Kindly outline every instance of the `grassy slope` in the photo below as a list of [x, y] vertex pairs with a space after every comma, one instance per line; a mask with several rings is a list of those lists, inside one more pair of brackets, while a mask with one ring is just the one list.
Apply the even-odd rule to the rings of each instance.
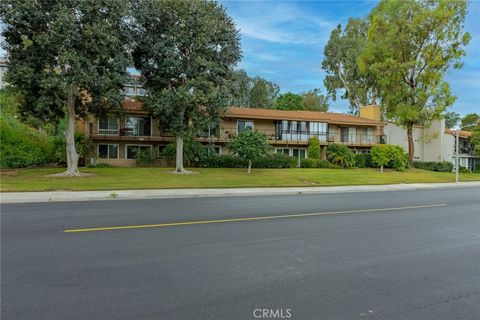
[[[375, 169], [351, 169], [347, 170], [337, 169], [254, 169], [249, 176], [244, 169], [193, 169], [200, 174], [190, 175], [174, 175], [164, 173], [172, 169], [160, 168], [109, 168], [85, 169], [81, 171], [92, 175], [79, 178], [55, 177], [48, 176], [49, 174], [62, 172], [62, 168], [49, 168], [47, 169], [23, 169], [12, 171], [5, 171], [1, 173], [1, 191], [7, 192], [20, 191], [84, 190], [152, 189], [171, 188], [215, 188], [311, 186], [360, 185], [377, 184], [412, 183], [420, 182], [429, 183], [454, 181], [454, 174], [412, 169], [403, 172], [389, 171], [382, 173]], [[480, 174], [461, 174], [462, 181], [469, 181], [480, 180]]]

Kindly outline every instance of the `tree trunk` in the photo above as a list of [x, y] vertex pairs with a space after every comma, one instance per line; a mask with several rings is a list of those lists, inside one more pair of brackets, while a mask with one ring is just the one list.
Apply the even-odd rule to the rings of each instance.
[[414, 156], [414, 150], [413, 131], [413, 127], [412, 125], [408, 125], [407, 130], [408, 149], [409, 156], [409, 160], [410, 166], [413, 162]]
[[380, 170], [381, 168], [381, 172], [385, 171], [384, 170], [384, 166], [382, 164]]
[[250, 174], [251, 173], [251, 169], [252, 161], [250, 160], [248, 160], [248, 172], [246, 173]]
[[186, 172], [183, 165], [183, 137], [179, 136], [176, 136], [176, 167], [175, 172], [178, 173], [184, 173]]
[[74, 97], [72, 92], [69, 92], [67, 99], [67, 127], [65, 132], [66, 142], [67, 168], [67, 170], [62, 174], [65, 176], [79, 176], [81, 175], [78, 169], [79, 154], [76, 152], [74, 135], [75, 131], [75, 112]]

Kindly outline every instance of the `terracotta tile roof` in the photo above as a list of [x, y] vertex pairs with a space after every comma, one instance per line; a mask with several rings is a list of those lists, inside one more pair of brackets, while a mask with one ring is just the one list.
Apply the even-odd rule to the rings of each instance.
[[337, 124], [343, 124], [378, 125], [384, 124], [383, 122], [347, 114], [327, 112], [305, 111], [292, 111], [269, 109], [246, 108], [242, 107], [230, 107], [227, 111], [226, 117], [242, 118], [261, 119], [284, 120], [309, 121], [320, 121]]
[[[463, 130], [460, 130], [459, 133], [459, 137], [464, 138], [468, 138], [472, 136], [472, 132]], [[446, 133], [456, 136], [456, 130], [446, 129], [445, 132]]]
[[126, 98], [122, 103], [124, 110], [131, 111], [143, 112], [147, 112], [147, 111], [143, 109], [143, 103], [137, 100]]

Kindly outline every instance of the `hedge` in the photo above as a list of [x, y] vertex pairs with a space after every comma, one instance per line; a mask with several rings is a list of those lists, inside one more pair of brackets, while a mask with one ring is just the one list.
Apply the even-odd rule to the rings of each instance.
[[[231, 155], [218, 155], [212, 154], [202, 158], [198, 162], [198, 167], [236, 168], [244, 168], [248, 167], [248, 161], [244, 159], [237, 156]], [[264, 157], [258, 158], [252, 161], [252, 168], [291, 168], [297, 165], [297, 158], [281, 154], [272, 154]]]
[[453, 169], [453, 165], [452, 163], [447, 161], [439, 162], [430, 162], [418, 161], [414, 161], [412, 165], [416, 168], [432, 171], [445, 172], [451, 172]]
[[331, 163], [325, 160], [307, 158], [302, 160], [300, 166], [303, 168], [327, 168], [334, 169], [339, 168], [338, 166]]

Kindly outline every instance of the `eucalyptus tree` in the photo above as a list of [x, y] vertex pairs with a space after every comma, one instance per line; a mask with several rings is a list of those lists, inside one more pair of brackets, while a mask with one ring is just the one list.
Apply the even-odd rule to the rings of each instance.
[[182, 0], [178, 1], [170, 0], [161, 1], [151, 0], [138, 0], [134, 11], [135, 37], [136, 44], [133, 53], [134, 65], [141, 73], [148, 95], [145, 99], [145, 106], [160, 119], [160, 126], [174, 135], [176, 142], [176, 173], [185, 173], [183, 165], [183, 139], [194, 134], [198, 129], [212, 121], [217, 121], [226, 108], [230, 92], [228, 87], [236, 64], [241, 56], [239, 33], [233, 21], [227, 14], [224, 7], [212, 1], [201, 0], [191, 1]]
[[413, 129], [415, 125], [428, 126], [432, 120], [440, 118], [442, 113], [455, 101], [448, 83], [443, 79], [448, 68], [459, 68], [463, 65], [460, 60], [465, 54], [464, 48], [470, 40], [470, 34], [463, 29], [467, 7], [466, 1], [431, 0], [404, 1], [382, 0], [372, 11], [369, 17], [370, 23], [366, 45], [359, 59], [360, 70], [366, 74], [373, 74], [380, 91], [380, 96], [388, 118], [393, 119], [407, 130], [409, 159], [412, 163], [414, 154]]
[[64, 1], [46, 0], [1, 0], [0, 5], [0, 18], [4, 24], [3, 32], [4, 44], [10, 66], [6, 76], [7, 82], [16, 88], [23, 98], [19, 111], [23, 117], [33, 116], [47, 122], [56, 123], [67, 114], [66, 139], [67, 169], [64, 175], [71, 176], [78, 176], [78, 154], [75, 147], [74, 134], [76, 117], [90, 114], [101, 115], [112, 110], [121, 109], [122, 91], [128, 59], [127, 47], [128, 43], [127, 22], [128, 6], [124, 1], [116, 0], [95, 1], [77, 0]]
[[355, 19], [351, 18], [344, 29], [339, 24], [331, 33], [330, 38], [324, 49], [324, 59], [322, 63], [322, 67], [326, 73], [324, 83], [328, 93], [335, 101], [338, 94], [342, 93], [341, 98], [349, 100], [351, 113], [358, 113], [360, 106], [377, 103], [377, 93], [374, 78], [370, 73], [362, 73], [359, 68], [357, 61], [365, 46], [367, 39], [367, 34], [369, 23], [367, 19]]

